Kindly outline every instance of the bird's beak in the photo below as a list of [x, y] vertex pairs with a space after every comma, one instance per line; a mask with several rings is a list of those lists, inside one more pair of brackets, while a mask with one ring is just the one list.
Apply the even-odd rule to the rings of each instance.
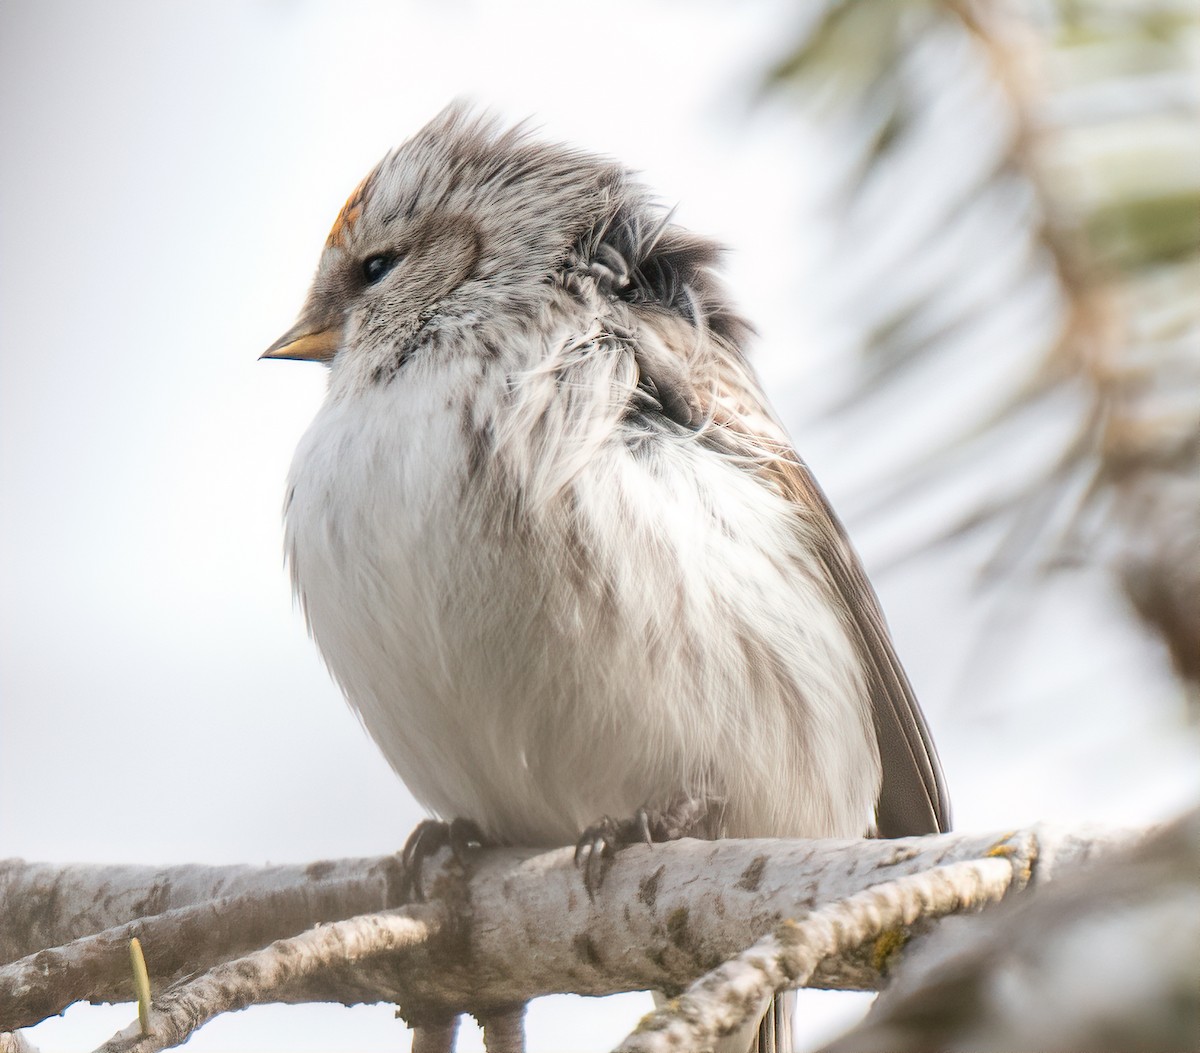
[[310, 361], [328, 363], [333, 359], [341, 343], [342, 335], [341, 327], [322, 329], [314, 329], [311, 323], [302, 319], [274, 343], [259, 357], [263, 359], [284, 359]]

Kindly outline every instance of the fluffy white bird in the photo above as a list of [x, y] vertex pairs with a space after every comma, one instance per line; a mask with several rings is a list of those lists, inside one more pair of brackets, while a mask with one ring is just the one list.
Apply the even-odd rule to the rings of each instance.
[[875, 824], [884, 837], [946, 829], [948, 804], [934, 747], [860, 563], [820, 489], [789, 443], [744, 355], [748, 332], [714, 276], [718, 247], [676, 226], [632, 176], [616, 163], [530, 137], [454, 106], [381, 162], [354, 192], [333, 227], [300, 319], [266, 356], [324, 361], [331, 369], [327, 399], [296, 451], [286, 498], [286, 549], [296, 591], [326, 663], [370, 734], [418, 800], [441, 818], [467, 817], [498, 844], [571, 844], [602, 816], [679, 815], [680, 802], [702, 802], [688, 832], [704, 836], [859, 836]]

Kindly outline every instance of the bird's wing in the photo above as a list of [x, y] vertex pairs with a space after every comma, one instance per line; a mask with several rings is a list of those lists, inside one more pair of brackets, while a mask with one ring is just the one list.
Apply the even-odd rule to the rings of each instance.
[[928, 726], [895, 650], [876, 595], [840, 521], [807, 466], [796, 453], [765, 398], [756, 375], [740, 350], [730, 342], [697, 328], [676, 314], [641, 308], [642, 332], [655, 334], [642, 342], [637, 358], [639, 369], [656, 391], [665, 411], [680, 423], [711, 433], [714, 440], [756, 465], [762, 478], [793, 502], [816, 538], [817, 552], [833, 588], [844, 598], [852, 633], [867, 671], [873, 717], [882, 761], [882, 788], [876, 811], [878, 833], [885, 838], [917, 835], [950, 829], [949, 799], [939, 759]]
[[842, 526], [808, 468], [795, 456], [774, 470], [781, 476], [780, 486], [793, 501], [806, 501], [817, 512], [812, 520], [818, 524], [820, 554], [835, 588], [847, 600], [856, 639], [868, 671], [872, 714], [877, 733], [883, 772], [881, 792], [876, 808], [877, 830], [882, 837], [899, 837], [949, 831], [951, 822], [948, 794], [936, 749], [921, 709], [895, 650], [877, 597]]

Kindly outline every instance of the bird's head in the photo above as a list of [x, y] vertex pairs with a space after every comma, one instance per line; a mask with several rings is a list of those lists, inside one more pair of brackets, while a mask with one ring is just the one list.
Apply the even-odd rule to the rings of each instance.
[[349, 197], [331, 229], [299, 321], [262, 356], [332, 362], [342, 349], [372, 349], [386, 343], [398, 351], [416, 338], [432, 317], [529, 319], [536, 313], [549, 281], [562, 266], [573, 246], [632, 196], [644, 196], [616, 164], [565, 147], [537, 142], [521, 127], [502, 130], [493, 119], [475, 116], [457, 104], [446, 110], [410, 140], [386, 156]]

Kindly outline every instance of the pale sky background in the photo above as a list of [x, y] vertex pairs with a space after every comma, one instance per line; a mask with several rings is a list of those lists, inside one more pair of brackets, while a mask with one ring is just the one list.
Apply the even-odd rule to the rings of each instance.
[[[847, 507], [928, 424], [924, 411], [878, 421], [878, 432], [849, 434], [807, 423], [806, 410], [828, 377], [821, 358], [845, 336], [822, 306], [819, 276], [832, 233], [816, 192], [828, 175], [821, 144], [780, 104], [752, 104], [757, 78], [785, 40], [795, 4], [614, 0], [608, 3], [216, 2], [0, 0], [0, 832], [0, 855], [42, 860], [153, 863], [294, 861], [396, 851], [422, 813], [358, 727], [307, 640], [283, 571], [279, 520], [284, 478], [297, 440], [323, 396], [324, 370], [300, 363], [259, 363], [258, 354], [293, 321], [326, 233], [344, 198], [380, 156], [458, 96], [518, 119], [532, 115], [548, 135], [624, 159], [678, 209], [678, 219], [731, 245], [730, 284], [761, 332], [759, 364], [797, 439], [837, 505]], [[974, 590], [972, 574], [988, 549], [984, 540], [877, 574], [876, 583], [943, 754], [959, 828], [1003, 829], [1038, 819], [1135, 824], [1176, 812], [1200, 787], [1195, 734], [1181, 729], [1178, 696], [1156, 643], [1131, 628], [1100, 575], [1059, 578], [1034, 613]], [[398, 1049], [407, 1042], [389, 1007], [256, 1009], [217, 1020], [188, 1043], [195, 1050]], [[544, 999], [530, 1010], [530, 1049], [601, 1050], [618, 1041], [648, 1004], [643, 995], [608, 1000]], [[43, 1050], [89, 1050], [133, 1017], [125, 1007], [77, 1008], [31, 1032]], [[803, 1002], [809, 1043], [863, 1006], [863, 998], [814, 996]], [[854, 524], [868, 566], [891, 554], [909, 524]], [[934, 416], [956, 400], [936, 386], [917, 395]], [[468, 1028], [459, 1048], [481, 1048]]]

